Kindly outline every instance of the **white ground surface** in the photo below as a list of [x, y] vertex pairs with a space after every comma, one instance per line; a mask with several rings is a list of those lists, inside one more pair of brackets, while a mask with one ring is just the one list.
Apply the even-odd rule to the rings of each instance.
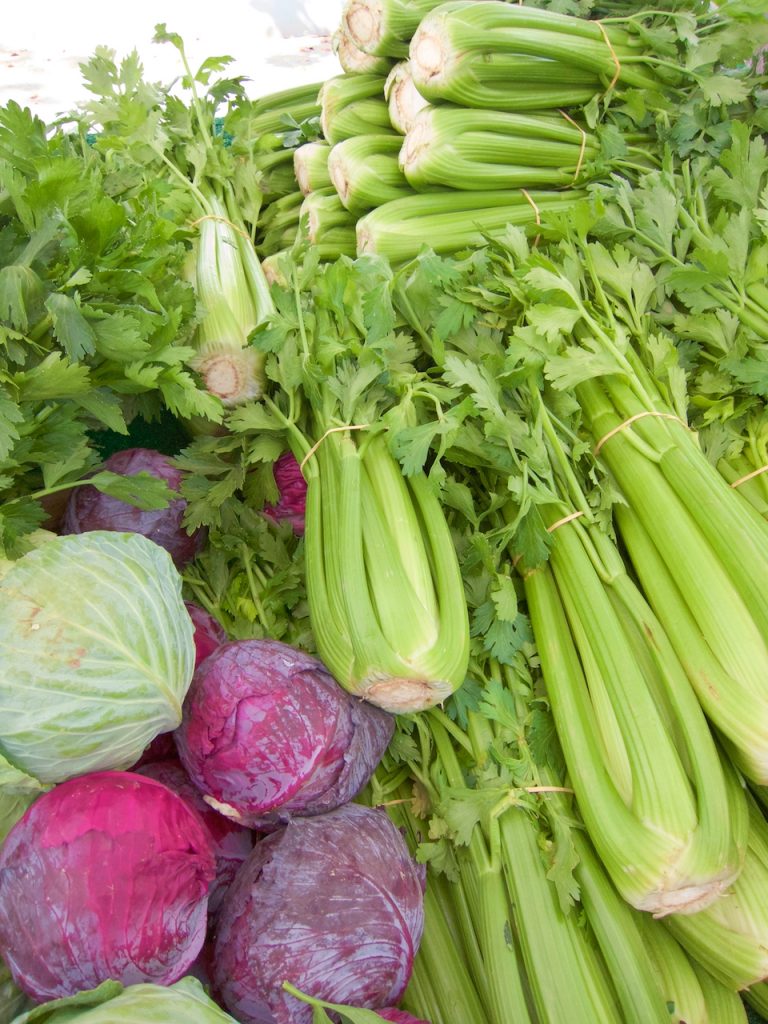
[[0, 106], [13, 99], [49, 121], [87, 97], [78, 66], [101, 44], [114, 50], [118, 59], [136, 48], [150, 80], [170, 83], [180, 72], [177, 50], [169, 44], [152, 44], [155, 24], [161, 23], [182, 36], [193, 68], [206, 57], [228, 55], [235, 59], [228, 72], [248, 77], [247, 90], [254, 98], [291, 86], [324, 80], [342, 71], [331, 51], [330, 36], [338, 25], [343, 0], [222, 0], [204, 3], [189, 0], [2, 0], [0, 11]]

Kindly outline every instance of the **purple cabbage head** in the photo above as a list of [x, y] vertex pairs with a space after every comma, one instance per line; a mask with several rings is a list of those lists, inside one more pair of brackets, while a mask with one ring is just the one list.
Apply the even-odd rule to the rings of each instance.
[[150, 764], [144, 764], [138, 769], [141, 775], [157, 780], [177, 794], [199, 813], [208, 831], [216, 863], [216, 876], [209, 891], [208, 906], [209, 914], [216, 914], [226, 891], [240, 866], [247, 858], [253, 848], [254, 836], [250, 831], [221, 814], [204, 801], [202, 795], [192, 782], [180, 763], [175, 760], [163, 760]]
[[[164, 509], [142, 510], [119, 499], [102, 493], [93, 486], [85, 485], [73, 489], [68, 500], [60, 532], [64, 534], [77, 534], [95, 530], [140, 533], [168, 551], [177, 567], [181, 568], [195, 557], [204, 541], [204, 531], [197, 530], [190, 534], [181, 525], [187, 502], [182, 498], [175, 499]], [[168, 457], [152, 449], [132, 448], [115, 453], [106, 460], [102, 468], [127, 477], [145, 472], [165, 481], [171, 489], [178, 491], [184, 474], [173, 465]]]
[[229, 1012], [244, 1024], [312, 1024], [312, 1007], [282, 990], [283, 980], [317, 999], [367, 1008], [395, 1005], [406, 988], [423, 930], [424, 869], [412, 859], [403, 839], [384, 811], [350, 803], [326, 814], [295, 820], [259, 841], [228, 891], [217, 918], [212, 981]]
[[195, 669], [199, 666], [213, 651], [227, 640], [226, 634], [220, 623], [207, 611], [192, 602], [185, 601], [185, 606], [192, 620], [194, 631], [195, 655]]
[[287, 451], [278, 456], [273, 468], [275, 481], [279, 494], [278, 502], [274, 505], [265, 506], [264, 513], [275, 522], [289, 522], [295, 534], [300, 536], [304, 534], [305, 524], [305, 512], [307, 485], [299, 464], [291, 452]]
[[200, 817], [184, 800], [155, 780], [127, 772], [96, 772], [68, 780], [38, 798], [12, 829], [0, 849], [0, 952], [19, 987], [35, 1000], [41, 1002], [75, 994], [111, 978], [128, 985], [147, 982], [168, 986], [183, 976], [203, 945], [207, 922], [208, 889], [216, 871], [208, 833]]
[[249, 827], [268, 830], [294, 817], [322, 813], [346, 803], [366, 784], [388, 744], [394, 728], [394, 717], [342, 690], [319, 660], [284, 643], [268, 640], [244, 640], [221, 645], [196, 671], [184, 705], [182, 722], [175, 735], [180, 759], [194, 783], [216, 809]]

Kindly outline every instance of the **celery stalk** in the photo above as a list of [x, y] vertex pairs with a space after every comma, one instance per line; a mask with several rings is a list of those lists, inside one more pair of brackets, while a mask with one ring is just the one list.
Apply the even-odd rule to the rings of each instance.
[[408, 42], [425, 14], [438, 5], [443, 0], [347, 0], [342, 13], [342, 29], [359, 49], [369, 54], [396, 57], [407, 56]]
[[405, 135], [412, 125], [417, 113], [426, 106], [428, 102], [418, 91], [415, 86], [408, 61], [400, 61], [392, 68], [385, 82], [385, 97], [388, 103], [388, 107], [391, 124], [398, 133]]
[[[549, 564], [525, 574], [525, 589], [544, 678], [568, 769], [590, 837], [617, 888], [634, 907], [660, 915], [676, 911], [692, 912], [714, 900], [739, 872], [747, 824], [738, 788], [730, 782], [690, 685], [663, 630], [625, 573], [617, 551], [595, 531], [593, 538], [611, 558], [606, 567], [597, 550], [584, 547], [588, 534], [575, 522], [555, 530]], [[643, 657], [643, 642], [654, 654]], [[602, 579], [592, 560], [597, 559]]]
[[[599, 450], [627, 499], [632, 514], [619, 507], [616, 515], [636, 572], [711, 720], [736, 748], [739, 766], [757, 783], [768, 781], [768, 751], [764, 737], [768, 736], [768, 653], [762, 613], [765, 597], [756, 594], [767, 574], [766, 556], [758, 551], [764, 523], [744, 502], [748, 517], [737, 511], [734, 516], [751, 532], [743, 550], [753, 552], [747, 566], [729, 553], [726, 526], [735, 522], [727, 511], [715, 520], [724, 524], [724, 533], [717, 538], [703, 528], [694, 497], [702, 497], [694, 487], [684, 494], [680, 485], [671, 486], [660, 464], [664, 446], [648, 432], [649, 415], [628, 429], [620, 429]], [[604, 389], [590, 381], [576, 389], [594, 437], [602, 438], [624, 421]], [[714, 519], [721, 505], [742, 500], [731, 492], [706, 505]], [[639, 437], [641, 421], [645, 432]], [[745, 580], [751, 572], [754, 582]]]
[[758, 983], [768, 977], [768, 868], [768, 824], [754, 801], [749, 798], [749, 830], [747, 850], [742, 872], [724, 896], [711, 906], [693, 915], [671, 915], [664, 919], [665, 926], [689, 954], [716, 979], [727, 988], [742, 989]]
[[406, 135], [400, 157], [401, 166], [407, 180], [416, 188], [440, 185], [466, 190], [524, 187], [529, 189], [570, 185], [585, 176], [586, 165], [597, 153], [594, 140], [561, 115], [542, 113], [528, 115], [494, 111], [471, 111], [463, 107], [443, 104], [423, 108], [414, 119]]
[[[424, 17], [412, 39], [409, 53], [415, 84], [419, 91], [430, 100], [447, 100], [467, 106], [473, 101], [463, 88], [463, 81], [454, 79], [454, 69], [471, 60], [471, 74], [481, 83], [487, 58], [502, 54], [512, 58], [528, 58], [524, 66], [530, 67], [530, 58], [548, 62], [550, 81], [558, 82], [562, 71], [571, 68], [584, 75], [592, 94], [603, 91], [611, 83], [648, 89], [658, 88], [659, 82], [650, 67], [654, 58], [643, 52], [624, 29], [614, 24], [603, 28], [594, 22], [519, 5], [472, 0], [458, 1], [441, 7]], [[527, 109], [545, 109], [552, 97], [532, 87], [524, 93]], [[568, 96], [567, 89], [560, 89], [558, 106], [573, 106], [585, 102], [582, 88]], [[516, 106], [498, 109], [522, 109], [519, 98], [506, 82]]]
[[397, 158], [402, 143], [398, 135], [364, 134], [345, 140], [333, 146], [328, 159], [328, 171], [333, 185], [344, 207], [355, 216], [389, 201], [412, 194], [413, 190], [400, 169]]
[[441, 702], [463, 682], [467, 666], [469, 647], [467, 611], [457, 559], [440, 504], [427, 481], [418, 475], [405, 480], [380, 435], [356, 443], [350, 431], [324, 436], [315, 453], [319, 463], [308, 473], [306, 546], [307, 552], [307, 583], [311, 620], [320, 655], [343, 687], [391, 711], [417, 711]]

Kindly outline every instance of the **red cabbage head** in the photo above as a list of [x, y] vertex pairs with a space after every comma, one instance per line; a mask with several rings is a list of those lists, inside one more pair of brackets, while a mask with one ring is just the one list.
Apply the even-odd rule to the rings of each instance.
[[224, 644], [206, 659], [196, 671], [183, 708], [183, 720], [175, 735], [179, 756], [191, 779], [213, 807], [244, 825], [266, 831], [296, 816], [322, 813], [346, 803], [363, 788], [385, 751], [394, 730], [394, 717], [344, 691], [316, 658], [276, 640], [243, 640]]
[[253, 833], [215, 810], [205, 802], [201, 793], [194, 785], [178, 760], [161, 760], [143, 765], [138, 769], [140, 775], [155, 779], [176, 793], [198, 812], [207, 828], [216, 863], [216, 875], [209, 892], [208, 907], [209, 914], [216, 914], [225, 893], [242, 863], [246, 860], [252, 849], [254, 841]]
[[282, 989], [284, 980], [315, 999], [372, 1009], [397, 1003], [407, 986], [423, 929], [423, 897], [424, 869], [412, 859], [404, 840], [385, 812], [351, 802], [333, 811], [308, 818], [298, 818], [259, 841], [228, 890], [218, 916], [213, 961], [213, 984], [230, 1013], [244, 1024], [312, 1024], [312, 1007]]
[[198, 605], [189, 601], [184, 601], [185, 606], [191, 618], [194, 630], [195, 658], [195, 669], [218, 647], [227, 641], [227, 637], [223, 627], [211, 614]]
[[299, 464], [291, 452], [286, 451], [279, 456], [274, 465], [273, 470], [279, 496], [277, 504], [266, 506], [263, 512], [275, 522], [289, 522], [295, 534], [300, 536], [304, 535], [307, 485]]
[[[168, 551], [177, 567], [181, 568], [194, 558], [204, 541], [204, 531], [197, 530], [190, 534], [181, 525], [187, 504], [183, 498], [174, 499], [163, 509], [142, 510], [117, 498], [102, 493], [93, 486], [83, 485], [73, 489], [67, 503], [60, 532], [64, 534], [76, 534], [94, 530], [109, 530], [119, 532], [135, 532], [143, 535]], [[184, 474], [174, 466], [170, 458], [152, 449], [132, 448], [117, 452], [106, 460], [102, 468], [121, 475], [130, 476], [145, 472], [165, 481], [172, 490], [178, 491]]]
[[216, 870], [208, 833], [198, 814], [180, 797], [155, 780], [126, 772], [98, 772], [68, 780], [38, 798], [10, 831], [0, 851], [0, 950], [18, 986], [36, 1001], [43, 1002], [93, 988], [109, 978], [130, 986], [144, 981], [167, 986], [182, 977], [201, 949], [206, 931], [209, 887]]

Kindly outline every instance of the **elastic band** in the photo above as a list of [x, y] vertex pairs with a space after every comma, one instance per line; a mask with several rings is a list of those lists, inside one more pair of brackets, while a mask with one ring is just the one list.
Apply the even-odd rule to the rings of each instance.
[[[541, 225], [541, 217], [539, 208], [527, 190], [523, 188], [520, 190], [533, 209], [535, 214], [537, 227]], [[533, 247], [537, 246], [540, 240], [541, 235], [537, 235], [533, 242]]]
[[632, 416], [615, 427], [606, 434], [598, 441], [593, 450], [594, 455], [597, 456], [603, 445], [613, 436], [639, 419], [646, 417], [651, 416], [675, 420], [687, 428], [688, 424], [677, 415], [654, 410], [646, 410]]
[[251, 241], [250, 235], [246, 231], [223, 216], [208, 214], [209, 215], [204, 215], [191, 223], [190, 226], [194, 228], [202, 222], [206, 220], [214, 220], [226, 224], [249, 241]]
[[573, 185], [577, 181], [583, 165], [588, 138], [586, 132], [581, 125], [580, 125], [568, 115], [566, 111], [560, 109], [559, 112], [564, 118], [580, 131], [581, 135], [581, 144], [580, 151], [573, 179], [571, 183]]
[[357, 425], [345, 425], [329, 428], [314, 444], [307, 453], [301, 462], [299, 467], [302, 472], [306, 463], [317, 450], [323, 441], [331, 434], [337, 432], [368, 429], [369, 424], [359, 424]]
[[609, 92], [614, 88], [620, 77], [622, 69], [621, 64], [607, 33], [602, 21], [597, 20], [596, 23], [602, 33], [616, 67], [616, 71], [605, 93]]
[[560, 527], [584, 515], [584, 511], [578, 510], [571, 513], [547, 527], [547, 532], [551, 533]]
[[729, 485], [733, 488], [738, 487], [752, 479], [768, 471], [768, 465], [764, 465], [734, 481]]

